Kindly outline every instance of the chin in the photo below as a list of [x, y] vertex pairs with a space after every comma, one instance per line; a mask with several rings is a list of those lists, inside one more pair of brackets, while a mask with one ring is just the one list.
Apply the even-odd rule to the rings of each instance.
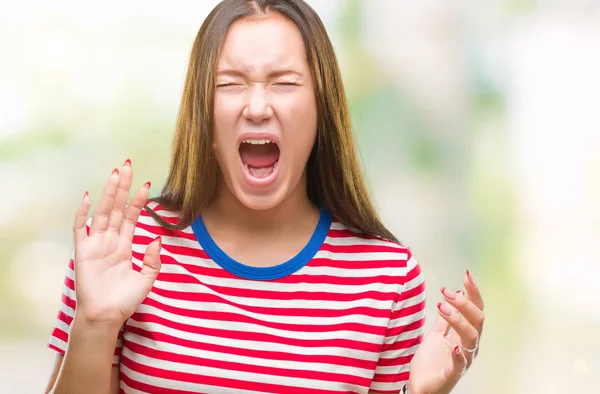
[[288, 195], [287, 190], [290, 188], [284, 187], [275, 187], [268, 191], [264, 190], [260, 192], [248, 190], [243, 190], [246, 188], [240, 187], [243, 185], [238, 185], [234, 188], [233, 193], [235, 197], [242, 205], [251, 210], [264, 211], [275, 208], [284, 202]]

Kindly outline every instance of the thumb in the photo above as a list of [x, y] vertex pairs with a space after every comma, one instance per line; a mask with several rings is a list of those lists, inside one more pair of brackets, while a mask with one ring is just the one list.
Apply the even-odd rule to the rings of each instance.
[[162, 245], [162, 237], [158, 236], [152, 243], [150, 243], [146, 250], [143, 261], [143, 265], [140, 272], [144, 277], [148, 279], [151, 285], [153, 284], [161, 268], [160, 253]]

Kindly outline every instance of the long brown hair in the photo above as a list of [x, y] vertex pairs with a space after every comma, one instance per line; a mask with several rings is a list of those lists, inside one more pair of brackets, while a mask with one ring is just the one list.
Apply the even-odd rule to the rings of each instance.
[[152, 199], [166, 209], [178, 212], [180, 217], [177, 224], [168, 223], [147, 207], [148, 212], [166, 228], [181, 229], [188, 227], [215, 196], [219, 177], [219, 169], [213, 149], [212, 123], [216, 68], [221, 49], [227, 32], [232, 23], [240, 18], [266, 15], [270, 12], [282, 14], [296, 24], [302, 35], [314, 83], [318, 117], [316, 141], [307, 165], [307, 192], [311, 201], [328, 209], [334, 217], [350, 227], [371, 235], [397, 241], [393, 234], [383, 225], [376, 212], [364, 180], [357, 156], [342, 79], [334, 50], [322, 21], [313, 9], [302, 0], [224, 0], [211, 12], [203, 23], [197, 35], [191, 52], [174, 140], [171, 165], [167, 181], [160, 195]]

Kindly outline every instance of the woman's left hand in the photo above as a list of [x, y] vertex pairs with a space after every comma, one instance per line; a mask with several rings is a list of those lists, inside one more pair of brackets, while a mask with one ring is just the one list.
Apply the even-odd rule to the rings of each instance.
[[466, 271], [464, 282], [467, 293], [460, 291], [454, 292], [442, 287], [442, 293], [446, 302], [438, 304], [439, 317], [431, 331], [424, 338], [410, 364], [410, 376], [408, 386], [408, 394], [447, 394], [451, 391], [471, 365], [479, 350], [479, 342], [484, 324], [483, 300], [470, 272]]

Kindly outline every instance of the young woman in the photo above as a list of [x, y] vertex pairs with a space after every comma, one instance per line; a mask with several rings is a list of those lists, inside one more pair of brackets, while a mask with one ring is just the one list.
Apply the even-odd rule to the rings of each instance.
[[317, 14], [302, 0], [225, 0], [213, 10], [201, 27], [192, 50], [176, 133], [169, 177], [159, 197], [148, 200], [150, 182], [138, 190], [127, 206], [133, 171], [129, 160], [109, 177], [92, 219], [86, 222], [91, 202], [86, 192], [74, 223], [74, 254], [69, 266], [59, 317], [49, 345], [59, 352], [48, 390], [55, 393], [383, 393], [440, 394], [450, 392], [475, 357], [484, 319], [482, 298], [469, 272], [465, 276], [466, 293], [441, 289], [446, 301], [438, 305], [440, 318], [431, 332], [424, 337], [425, 301], [423, 275], [409, 249], [400, 244], [378, 219], [365, 186], [357, 160], [340, 73], [331, 43]]

